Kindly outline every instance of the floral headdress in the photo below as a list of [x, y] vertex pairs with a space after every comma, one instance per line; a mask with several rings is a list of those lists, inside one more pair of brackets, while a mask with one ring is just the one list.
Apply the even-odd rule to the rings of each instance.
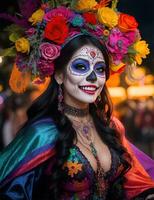
[[2, 55], [15, 52], [15, 63], [10, 81], [11, 87], [18, 92], [22, 92], [26, 87], [30, 80], [33, 80], [39, 77], [39, 81], [43, 81], [47, 77], [52, 75], [56, 66], [54, 66], [54, 60], [61, 55], [60, 54], [62, 48], [71, 39], [80, 34], [90, 35], [103, 41], [107, 48], [109, 53], [111, 62], [110, 69], [111, 73], [119, 73], [129, 65], [134, 63], [141, 64], [142, 62], [142, 58], [146, 58], [146, 55], [149, 54], [148, 44], [143, 40], [141, 38], [138, 28], [138, 23], [134, 17], [116, 10], [118, 0], [100, 0], [99, 2], [94, 0], [51, 0], [49, 1], [43, 1], [39, 8], [33, 12], [26, 23], [26, 28], [15, 28], [16, 32], [12, 32], [9, 38], [16, 44], [8, 50], [3, 51]]

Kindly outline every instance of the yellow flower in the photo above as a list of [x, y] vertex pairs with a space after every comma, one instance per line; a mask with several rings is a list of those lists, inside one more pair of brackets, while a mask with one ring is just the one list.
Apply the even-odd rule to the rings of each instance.
[[121, 63], [117, 65], [113, 64], [112, 64], [110, 68], [111, 68], [112, 71], [116, 72], [123, 68], [125, 65], [125, 64], [121, 62]]
[[68, 176], [69, 174], [72, 178], [74, 175], [75, 174], [76, 174], [80, 171], [82, 170], [82, 164], [80, 164], [77, 162], [66, 162], [63, 166], [63, 170], [66, 166], [68, 169]]
[[29, 19], [29, 22], [33, 23], [31, 24], [33, 25], [38, 24], [36, 23], [41, 22], [45, 13], [44, 10], [40, 9], [39, 9], [35, 11]]
[[140, 65], [142, 62], [142, 58], [146, 58], [146, 54], [147, 56], [150, 52], [150, 51], [148, 47], [148, 43], [147, 45], [146, 41], [142, 40], [143, 41], [139, 41], [134, 44], [134, 48], [137, 53], [135, 56], [135, 58], [136, 62]]
[[80, 0], [77, 2], [76, 9], [81, 11], [82, 10], [89, 10], [87, 11], [92, 10], [94, 9], [94, 8], [97, 4], [98, 3], [94, 0]]
[[23, 53], [29, 53], [30, 49], [30, 44], [28, 40], [26, 38], [22, 37], [23, 38], [18, 38], [20, 39], [16, 40], [15, 45], [17, 51]]
[[118, 24], [118, 15], [115, 11], [108, 7], [101, 7], [103, 8], [99, 8], [98, 11], [97, 16], [98, 14], [98, 19], [100, 23], [105, 25], [110, 28], [112, 28]]

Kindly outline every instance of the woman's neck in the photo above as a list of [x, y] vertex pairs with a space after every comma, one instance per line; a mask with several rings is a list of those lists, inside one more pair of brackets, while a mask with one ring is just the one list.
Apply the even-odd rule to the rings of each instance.
[[69, 105], [65, 103], [64, 104], [64, 112], [65, 114], [74, 118], [87, 118], [89, 115], [89, 107], [83, 108], [79, 108], [71, 106], [73, 105]]

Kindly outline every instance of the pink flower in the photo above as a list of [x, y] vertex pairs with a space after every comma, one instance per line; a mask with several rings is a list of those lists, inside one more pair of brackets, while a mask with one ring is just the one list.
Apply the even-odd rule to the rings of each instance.
[[39, 48], [40, 52], [42, 58], [51, 62], [52, 61], [54, 60], [60, 55], [60, 51], [61, 47], [57, 45], [46, 42], [44, 43], [42, 43]]
[[43, 80], [44, 77], [51, 76], [54, 72], [54, 66], [53, 62], [49, 62], [45, 60], [39, 60], [37, 64], [37, 67], [40, 73], [40, 76]]
[[26, 32], [26, 33], [29, 37], [33, 36], [36, 32], [35, 28], [31, 27], [33, 28], [29, 28]]
[[128, 32], [124, 33], [125, 37], [129, 40], [129, 45], [132, 45], [135, 41], [137, 38], [137, 32], [135, 31], [130, 31], [132, 32]]
[[103, 36], [103, 33], [104, 27], [100, 25], [98, 25], [94, 27], [96, 28], [94, 29], [89, 29], [89, 32], [97, 37], [99, 37]]
[[45, 14], [44, 19], [45, 20], [48, 22], [52, 20], [53, 17], [57, 16], [61, 16], [67, 20], [67, 21], [72, 20], [70, 19], [74, 16], [74, 12], [73, 12], [69, 9], [63, 6], [61, 6], [55, 9], [53, 9]]
[[130, 42], [130, 38], [126, 37], [122, 32], [119, 31], [121, 30], [114, 28], [116, 29], [112, 29], [111, 33], [108, 38], [108, 42], [107, 40], [106, 44], [109, 51], [112, 55], [114, 61], [118, 61], [122, 60], [125, 54], [127, 54], [129, 45], [131, 44]]

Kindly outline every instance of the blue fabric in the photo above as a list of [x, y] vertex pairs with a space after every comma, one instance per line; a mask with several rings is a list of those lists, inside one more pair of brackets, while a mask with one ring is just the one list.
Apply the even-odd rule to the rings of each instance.
[[34, 186], [38, 184], [38, 179], [39, 181], [42, 171], [42, 167], [38, 167], [40, 168], [35, 168], [35, 170], [30, 170], [32, 171], [28, 172], [25, 174], [14, 179], [3, 187], [2, 189], [1, 187], [0, 198], [2, 200], [10, 199], [13, 200], [29, 200], [36, 199], [33, 195]]
[[47, 148], [53, 148], [57, 139], [58, 135], [58, 131], [57, 131], [56, 127], [51, 119], [43, 119], [33, 124], [27, 128], [21, 130], [21, 131], [13, 141], [13, 142], [4, 149], [0, 154], [0, 184], [14, 171], [20, 166], [25, 163], [26, 159], [33, 159], [30, 157], [34, 157], [42, 151], [43, 152]]

